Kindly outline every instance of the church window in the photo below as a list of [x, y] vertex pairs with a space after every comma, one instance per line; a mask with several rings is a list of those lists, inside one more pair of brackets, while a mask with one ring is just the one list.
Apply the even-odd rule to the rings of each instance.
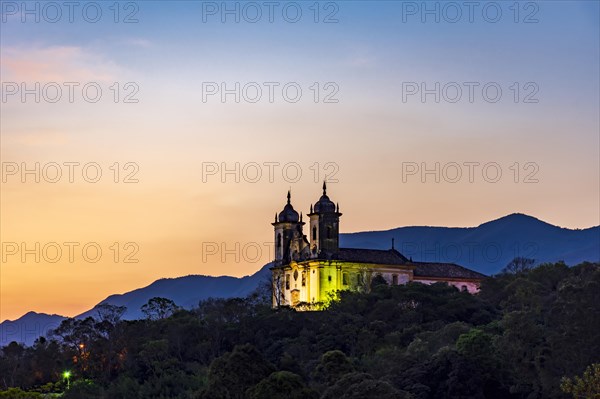
[[331, 228], [329, 225], [327, 228], [327, 237], [328, 239], [332, 238], [331, 235], [332, 235], [331, 232]]
[[331, 274], [329, 277], [328, 275], [328, 281], [331, 282], [332, 280]]
[[348, 285], [348, 273], [342, 273], [342, 284], [344, 285]]
[[285, 283], [286, 285], [286, 289], [290, 290], [290, 275], [288, 274], [286, 274], [286, 279]]
[[306, 272], [302, 272], [302, 285], [303, 287], [306, 286]]
[[298, 276], [298, 270], [295, 270], [293, 276], [295, 281], [297, 280]]
[[281, 248], [282, 244], [282, 239], [281, 234], [282, 233], [278, 234], [277, 241], [277, 247], [280, 248]]
[[394, 285], [398, 285], [398, 275], [394, 274], [393, 276], [392, 274], [392, 284]]
[[317, 239], [317, 230], [316, 226], [312, 228], [312, 239], [315, 240]]

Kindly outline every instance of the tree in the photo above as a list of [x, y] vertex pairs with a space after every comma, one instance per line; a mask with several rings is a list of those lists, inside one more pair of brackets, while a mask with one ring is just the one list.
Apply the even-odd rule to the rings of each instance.
[[261, 280], [256, 288], [248, 297], [254, 304], [259, 305], [265, 306], [272, 307], [273, 303], [273, 284], [272, 277], [268, 276]]
[[153, 320], [157, 320], [164, 319], [174, 314], [179, 308], [175, 303], [175, 302], [169, 299], [160, 297], [154, 297], [149, 300], [146, 304], [141, 307], [142, 312], [145, 314], [148, 319]]
[[372, 279], [371, 283], [370, 284], [372, 289], [376, 288], [378, 286], [386, 286], [387, 284], [387, 282], [384, 277], [380, 274], [376, 274]]
[[217, 399], [240, 399], [245, 398], [245, 392], [275, 371], [274, 366], [263, 358], [262, 354], [253, 345], [247, 344], [236, 346], [233, 351], [222, 356], [216, 359], [211, 363], [208, 375], [208, 386], [203, 395], [204, 398]]
[[502, 271], [502, 273], [513, 274], [517, 274], [529, 271], [534, 267], [535, 259], [528, 258], [522, 257], [515, 257], [512, 261], [508, 263], [506, 267]]
[[410, 396], [405, 392], [399, 391], [387, 382], [374, 379], [371, 375], [364, 373], [349, 373], [338, 380], [335, 384], [325, 391], [321, 399], [408, 399]]
[[27, 392], [22, 390], [18, 388], [10, 388], [5, 391], [0, 391], [0, 398], [5, 399], [43, 399], [45, 396], [40, 393], [31, 392]]
[[21, 359], [25, 352], [25, 346], [14, 341], [2, 348], [2, 356], [0, 364], [0, 371], [2, 371], [2, 383], [5, 388], [14, 387], [18, 370], [21, 363]]
[[272, 280], [271, 282], [272, 292], [274, 303], [276, 307], [280, 307], [284, 298], [283, 283], [284, 275], [281, 270], [276, 270], [273, 274]]
[[339, 350], [332, 350], [323, 354], [319, 363], [314, 371], [315, 380], [324, 382], [328, 385], [332, 384], [344, 375], [352, 372], [355, 370], [353, 365], [344, 353]]
[[102, 397], [118, 399], [163, 398], [194, 398], [226, 399], [266, 397], [293, 399], [299, 391], [310, 398], [314, 389], [325, 399], [403, 398], [426, 399], [484, 398], [489, 399], [562, 398], [566, 397], [597, 399], [600, 319], [598, 296], [600, 289], [600, 264], [586, 263], [572, 267], [559, 263], [541, 265], [525, 273], [496, 275], [488, 278], [479, 295], [463, 293], [444, 283], [428, 285], [417, 283], [393, 286], [379, 285], [369, 293], [348, 290], [340, 291], [339, 299], [320, 312], [300, 312], [287, 307], [274, 311], [252, 297], [205, 300], [196, 311], [179, 310], [165, 320], [157, 310], [153, 320], [120, 321], [111, 329], [112, 311], [108, 310], [106, 319], [66, 320], [57, 330], [56, 339], [39, 339], [32, 348], [14, 343], [0, 349], [0, 390], [16, 386], [15, 396], [26, 391], [46, 394], [62, 391], [67, 385], [62, 372], [73, 372], [67, 397]]
[[318, 398], [318, 394], [306, 387], [302, 379], [299, 375], [286, 371], [279, 371], [271, 374], [246, 392], [249, 399], [261, 399], [265, 398], [274, 399], [314, 399]]
[[563, 392], [573, 395], [574, 399], [600, 399], [600, 365], [598, 362], [587, 367], [582, 377], [576, 376], [572, 379], [567, 377], [562, 377], [560, 387]]
[[456, 343], [456, 347], [459, 353], [472, 360], [484, 362], [493, 357], [492, 337], [488, 334], [479, 329], [474, 328], [467, 333], [460, 335]]
[[28, 378], [33, 384], [39, 386], [49, 384], [50, 391], [52, 392], [54, 387], [52, 383], [56, 381], [56, 376], [61, 374], [67, 367], [68, 360], [64, 358], [61, 348], [58, 342], [54, 340], [48, 340], [44, 337], [40, 337], [35, 342], [33, 346], [28, 349], [28, 356], [31, 358], [29, 364], [30, 368], [27, 372]]
[[373, 273], [371, 269], [367, 267], [361, 266], [357, 275], [357, 284], [359, 292], [370, 294], [371, 290], [373, 277]]
[[64, 343], [74, 350], [77, 351], [82, 343], [85, 347], [89, 347], [89, 344], [97, 339], [100, 335], [97, 323], [95, 319], [91, 317], [88, 317], [82, 320], [71, 318], [63, 320], [57, 328], [51, 331], [49, 335], [52, 337], [60, 338], [60, 342]]
[[91, 380], [80, 380], [74, 382], [71, 386], [62, 396], [62, 398], [67, 399], [78, 399], [82, 398], [91, 399], [99, 399], [104, 397], [102, 388], [95, 383]]
[[108, 322], [114, 326], [120, 321], [123, 315], [126, 311], [128, 307], [122, 306], [112, 305], [107, 303], [103, 303], [95, 307], [100, 322]]

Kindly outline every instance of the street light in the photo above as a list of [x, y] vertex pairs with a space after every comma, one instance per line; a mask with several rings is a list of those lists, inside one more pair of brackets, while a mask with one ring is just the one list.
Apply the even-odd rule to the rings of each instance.
[[63, 374], [63, 379], [66, 379], [67, 381], [67, 389], [71, 388], [70, 387], [70, 382], [71, 372], [69, 371], [64, 371]]

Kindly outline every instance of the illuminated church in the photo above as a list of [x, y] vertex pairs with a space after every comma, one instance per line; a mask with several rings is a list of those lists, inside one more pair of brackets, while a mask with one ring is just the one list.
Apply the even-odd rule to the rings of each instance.
[[341, 290], [368, 290], [372, 279], [378, 275], [384, 278], [388, 284], [394, 285], [416, 282], [427, 284], [443, 282], [472, 293], [477, 293], [484, 275], [455, 264], [419, 262], [408, 259], [395, 249], [392, 240], [392, 248], [388, 250], [345, 248], [339, 248], [339, 222], [342, 215], [338, 206], [328, 197], [326, 184], [324, 182], [322, 197], [310, 208], [309, 219], [309, 233], [308, 238], [303, 231], [305, 223], [302, 216], [292, 207], [290, 191], [288, 192], [287, 203], [281, 212], [275, 215], [274, 227], [275, 239], [275, 260], [272, 268], [273, 296], [273, 307], [290, 306], [308, 309], [317, 309], [332, 299], [330, 293]]

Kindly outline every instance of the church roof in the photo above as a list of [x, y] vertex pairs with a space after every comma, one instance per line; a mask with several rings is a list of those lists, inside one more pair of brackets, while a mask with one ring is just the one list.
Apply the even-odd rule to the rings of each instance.
[[345, 248], [340, 248], [334, 259], [344, 261], [362, 263], [397, 265], [404, 265], [408, 263], [408, 259], [395, 249], [383, 250], [367, 249]]
[[395, 249], [383, 250], [367, 249], [345, 248], [340, 248], [339, 252], [332, 257], [337, 260], [350, 262], [376, 264], [389, 265], [406, 265], [415, 266], [414, 273], [415, 278], [440, 278], [473, 279], [484, 279], [486, 276], [480, 273], [455, 264], [447, 263], [412, 262]]
[[413, 273], [415, 278], [428, 278], [426, 277], [435, 278], [446, 278], [469, 279], [482, 279], [486, 277], [484, 274], [468, 269], [462, 266], [450, 263], [440, 263], [418, 262], [412, 262], [416, 267]]

